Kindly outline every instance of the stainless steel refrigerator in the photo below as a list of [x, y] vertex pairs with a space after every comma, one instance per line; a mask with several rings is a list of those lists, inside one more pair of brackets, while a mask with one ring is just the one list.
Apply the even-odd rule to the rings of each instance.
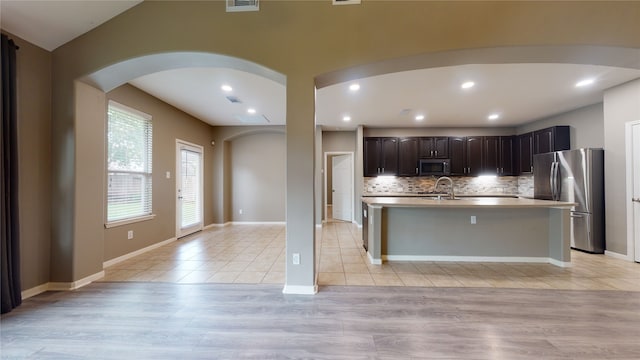
[[571, 212], [571, 247], [577, 249], [592, 253], [603, 253], [605, 248], [604, 179], [604, 150], [600, 149], [584, 148], [533, 155], [534, 179], [534, 198], [541, 199], [572, 202], [577, 203]]

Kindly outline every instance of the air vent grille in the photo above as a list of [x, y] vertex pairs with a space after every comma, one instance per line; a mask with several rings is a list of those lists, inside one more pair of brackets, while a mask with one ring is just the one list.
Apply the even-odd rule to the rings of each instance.
[[252, 11], [259, 11], [259, 0], [226, 0], [226, 12]]
[[232, 103], [242, 103], [242, 102], [238, 97], [234, 96], [226, 96], [226, 99]]
[[351, 5], [360, 4], [361, 2], [361, 0], [333, 0], [333, 5]]

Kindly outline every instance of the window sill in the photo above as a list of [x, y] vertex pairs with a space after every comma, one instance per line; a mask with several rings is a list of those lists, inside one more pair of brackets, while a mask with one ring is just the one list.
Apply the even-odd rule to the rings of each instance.
[[156, 215], [155, 214], [151, 214], [151, 215], [142, 216], [138, 217], [120, 220], [106, 223], [104, 226], [107, 229], [125, 225], [140, 222], [154, 219]]

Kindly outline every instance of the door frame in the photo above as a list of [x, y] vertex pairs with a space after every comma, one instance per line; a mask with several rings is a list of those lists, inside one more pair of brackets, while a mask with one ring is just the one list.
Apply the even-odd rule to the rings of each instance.
[[[176, 146], [175, 150], [176, 156], [175, 187], [174, 195], [176, 200], [175, 213], [175, 229], [176, 238], [183, 237], [201, 230], [204, 228], [204, 147], [200, 145], [179, 139], [176, 139]], [[179, 208], [178, 200], [177, 196], [178, 196], [179, 183], [178, 176], [181, 176], [181, 146], [186, 146], [197, 150], [200, 154], [200, 191], [201, 199], [200, 208], [201, 220], [200, 225], [193, 229], [194, 230], [187, 234], [181, 234], [181, 217], [180, 219], [181, 212]]]
[[633, 137], [632, 130], [633, 126], [640, 126], [640, 120], [636, 120], [625, 123], [626, 153], [625, 155], [626, 159], [626, 194], [627, 230], [627, 257], [629, 261], [635, 261], [636, 253], [640, 251], [640, 247], [636, 246], [634, 235], [633, 203], [631, 199], [633, 196], [633, 184], [634, 180], [633, 167]]
[[355, 175], [354, 152], [342, 151], [330, 151], [324, 152], [323, 173], [324, 182], [323, 185], [323, 191], [324, 195], [323, 202], [323, 217], [322, 221], [325, 222], [329, 220], [327, 218], [328, 208], [327, 200], [328, 198], [327, 194], [328, 190], [327, 170], [328, 160], [329, 156], [338, 155], [350, 155], [352, 175], [351, 180], [352, 207], [351, 222], [355, 224]]

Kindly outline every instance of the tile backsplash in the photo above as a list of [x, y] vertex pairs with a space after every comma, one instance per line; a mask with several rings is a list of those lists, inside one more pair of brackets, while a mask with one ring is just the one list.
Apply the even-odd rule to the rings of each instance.
[[[455, 192], [459, 194], [496, 194], [515, 195], [533, 197], [533, 175], [527, 176], [508, 176], [491, 178], [481, 177], [453, 177]], [[364, 177], [363, 195], [367, 196], [376, 195], [386, 195], [408, 193], [429, 192], [434, 190], [434, 186], [437, 179], [436, 177]], [[448, 190], [448, 182], [442, 183], [438, 186], [442, 192]]]

